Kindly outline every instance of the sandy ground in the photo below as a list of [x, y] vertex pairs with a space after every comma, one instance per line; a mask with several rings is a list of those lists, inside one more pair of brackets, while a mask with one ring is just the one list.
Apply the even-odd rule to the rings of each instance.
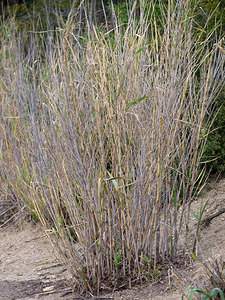
[[[22, 224], [10, 223], [0, 229], [0, 300], [32, 299], [53, 300], [65, 299], [69, 300], [74, 299], [81, 299], [70, 293], [71, 291], [70, 285], [71, 277], [66, 269], [56, 258], [56, 253], [44, 235], [40, 226], [31, 223], [23, 222]], [[184, 267], [181, 273], [169, 276], [162, 281], [155, 284], [149, 284], [131, 289], [117, 292], [94, 299], [135, 300], [172, 300], [181, 299], [182, 294], [177, 287], [176, 282], [182, 281], [182, 273], [187, 274], [192, 278], [198, 278], [202, 273], [202, 269], [197, 264]], [[212, 256], [220, 256], [225, 260], [225, 213], [221, 213], [203, 226], [201, 226], [200, 235], [200, 240], [201, 246], [198, 251], [207, 257]], [[192, 206], [192, 210], [198, 215], [202, 201], [209, 200], [206, 211], [204, 216], [208, 216], [215, 212], [225, 208], [225, 179], [207, 186], [209, 190], [205, 189], [201, 198], [197, 199]], [[196, 228], [196, 221], [192, 214], [191, 218], [190, 229]]]

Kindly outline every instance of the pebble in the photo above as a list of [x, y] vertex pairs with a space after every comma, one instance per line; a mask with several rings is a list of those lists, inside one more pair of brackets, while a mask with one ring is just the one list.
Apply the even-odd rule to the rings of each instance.
[[49, 292], [54, 290], [54, 286], [50, 286], [43, 288], [43, 292]]
[[13, 259], [7, 259], [3, 264], [7, 265], [5, 264], [11, 264], [15, 262], [15, 260]]

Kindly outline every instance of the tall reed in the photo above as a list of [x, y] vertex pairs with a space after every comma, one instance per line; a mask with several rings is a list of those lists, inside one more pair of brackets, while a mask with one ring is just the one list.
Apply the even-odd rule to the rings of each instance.
[[210, 108], [224, 81], [224, 54], [221, 41], [210, 47], [209, 40], [201, 41], [199, 33], [193, 30], [191, 3], [186, 1], [171, 2], [164, 13], [162, 34], [156, 26], [153, 0], [150, 18], [145, 17], [141, 25], [135, 25], [131, 16], [127, 27], [119, 26], [110, 32], [101, 32], [93, 27], [87, 34], [82, 44], [77, 42], [76, 31], [77, 25], [68, 21], [61, 30], [56, 30], [51, 39], [46, 32], [19, 32], [14, 22], [2, 24], [0, 53], [2, 63], [0, 69], [1, 87], [0, 91], [1, 111], [1, 149], [0, 170], [2, 187], [18, 201], [26, 205], [45, 227], [66, 265], [73, 274], [77, 284], [93, 293], [99, 293], [102, 289], [126, 286], [148, 279], [159, 261], [164, 261], [168, 257], [176, 257], [179, 247], [181, 229], [188, 224], [188, 206], [193, 198], [195, 185], [199, 178], [199, 165], [209, 129]]

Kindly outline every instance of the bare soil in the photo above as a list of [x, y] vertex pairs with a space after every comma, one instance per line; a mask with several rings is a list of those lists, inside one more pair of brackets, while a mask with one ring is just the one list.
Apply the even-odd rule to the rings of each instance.
[[[57, 255], [55, 250], [50, 243], [44, 236], [45, 234], [39, 224], [35, 225], [30, 222], [24, 222], [20, 225], [14, 222], [10, 222], [5, 226], [0, 228], [0, 300], [32, 299], [53, 300], [65, 299], [69, 300], [74, 299], [82, 299], [71, 293], [71, 276], [62, 263], [56, 259]], [[188, 276], [194, 280], [202, 279], [204, 273], [200, 264], [193, 264], [185, 265], [177, 270], [169, 270], [168, 275], [154, 284], [146, 284], [142, 286], [138, 286], [130, 290], [118, 291], [114, 293], [105, 295], [95, 299], [134, 300], [172, 300], [181, 299], [182, 291], [177, 288]], [[206, 258], [220, 256], [225, 262], [225, 213], [223, 212], [200, 226], [200, 243], [197, 244], [198, 253]], [[202, 197], [193, 202], [192, 207], [192, 211], [197, 215], [199, 215], [201, 204], [208, 200], [208, 203], [204, 217], [211, 216], [217, 211], [222, 211], [225, 207], [225, 178], [218, 182], [209, 184], [203, 192]], [[197, 221], [192, 213], [190, 224], [190, 231], [193, 239]]]

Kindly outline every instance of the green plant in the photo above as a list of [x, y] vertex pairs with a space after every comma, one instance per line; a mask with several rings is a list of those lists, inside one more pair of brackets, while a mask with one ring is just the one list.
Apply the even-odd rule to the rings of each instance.
[[225, 172], [225, 138], [224, 134], [225, 124], [225, 117], [224, 119], [225, 111], [225, 93], [224, 88], [220, 93], [220, 94], [213, 108], [214, 116], [214, 121], [210, 131], [208, 135], [206, 146], [204, 151], [202, 160], [208, 162], [206, 165], [208, 171], [211, 171], [212, 174], [221, 174], [222, 176]]
[[[219, 294], [221, 300], [225, 300], [225, 298], [224, 294], [221, 289], [217, 288], [212, 289], [209, 293], [201, 289], [193, 287], [187, 287], [184, 291], [191, 290], [191, 293], [189, 297], [189, 300], [192, 300], [194, 295], [196, 292], [205, 296], [205, 297], [201, 299], [205, 300], [212, 300]], [[184, 299], [184, 294], [182, 297], [182, 300]]]
[[199, 236], [199, 234], [200, 224], [204, 213], [209, 200], [207, 200], [203, 206], [203, 204], [201, 201], [200, 213], [199, 211], [199, 216], [198, 216], [193, 212], [192, 212], [194, 216], [197, 221], [197, 224], [195, 238], [194, 240], [192, 252], [195, 254], [197, 241]]
[[116, 267], [116, 275], [118, 281], [119, 278], [119, 266], [121, 262], [123, 255], [121, 251], [118, 252], [117, 248], [117, 246], [115, 250], [115, 254], [114, 257], [115, 255], [114, 263]]
[[[209, 299], [219, 299], [224, 300], [225, 296], [225, 277], [224, 268], [225, 266], [223, 256], [220, 256], [220, 258], [213, 257], [207, 260], [203, 259], [199, 260], [193, 253], [191, 253], [194, 259], [204, 267], [204, 273], [210, 281], [204, 283], [200, 282], [195, 283], [195, 287], [190, 286], [185, 289], [182, 298], [183, 299], [184, 295], [187, 299], [187, 297], [185, 294], [186, 291], [192, 291], [189, 295], [189, 299], [191, 300], [196, 292], [200, 297], [200, 299], [204, 299], [206, 300]], [[204, 298], [200, 295], [202, 295], [206, 296]]]

